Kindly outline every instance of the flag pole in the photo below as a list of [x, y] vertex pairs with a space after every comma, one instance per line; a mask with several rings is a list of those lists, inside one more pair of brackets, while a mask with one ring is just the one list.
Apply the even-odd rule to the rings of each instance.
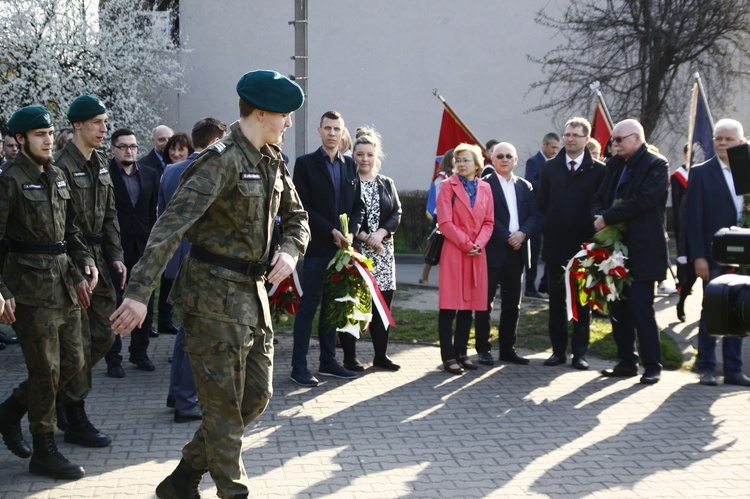
[[601, 85], [599, 81], [593, 81], [589, 86], [590, 89], [594, 91], [603, 110], [609, 126], [611, 131], [612, 128], [614, 128], [614, 123], [602, 94], [600, 90]]
[[457, 115], [439, 92], [437, 88], [433, 88], [433, 93], [443, 104], [445, 108], [463, 130], [466, 134], [470, 136], [481, 149], [484, 157], [486, 157], [486, 152], [484, 149], [484, 143], [480, 141], [477, 137], [468, 127]]
[[700, 94], [708, 116], [712, 130], [714, 126], [714, 122], [706, 96], [707, 95], [703, 86], [701, 78], [699, 72], [695, 72], [694, 77], [698, 86], [700, 90]]

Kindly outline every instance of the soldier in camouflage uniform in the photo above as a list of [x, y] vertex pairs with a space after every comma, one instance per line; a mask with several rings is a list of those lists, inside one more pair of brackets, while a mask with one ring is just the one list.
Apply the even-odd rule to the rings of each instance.
[[[111, 317], [115, 334], [125, 335], [143, 320], [150, 295], [183, 236], [192, 244], [190, 255], [183, 261], [169, 299], [180, 309], [186, 336], [185, 347], [189, 354], [203, 419], [191, 442], [184, 447], [179, 465], [155, 490], [159, 498], [199, 497], [199, 486], [202, 475], [209, 470], [221, 498], [248, 497], [248, 480], [241, 457], [243, 430], [263, 412], [272, 394], [273, 337], [264, 274], [270, 269], [267, 279], [273, 283], [280, 282], [290, 274], [310, 240], [307, 217], [276, 144], [284, 130], [291, 125], [291, 113], [302, 105], [304, 97], [300, 87], [276, 72], [260, 70], [244, 74], [237, 86], [240, 102], [240, 120], [231, 125], [229, 135], [202, 153], [182, 174], [179, 187], [153, 229], [143, 256], [132, 272], [123, 303]], [[279, 251], [267, 262], [274, 219], [277, 213], [282, 217], [283, 235]]]
[[[111, 444], [111, 438], [97, 430], [89, 421], [85, 411], [84, 398], [92, 389], [91, 370], [108, 352], [114, 340], [109, 317], [116, 307], [115, 285], [122, 289], [125, 283], [127, 270], [123, 262], [123, 252], [120, 240], [120, 230], [115, 206], [114, 195], [107, 160], [101, 152], [97, 150], [106, 134], [108, 118], [104, 104], [95, 96], [83, 95], [73, 100], [66, 115], [74, 128], [73, 136], [56, 158], [56, 165], [65, 173], [74, 205], [78, 214], [78, 224], [90, 251], [94, 256], [97, 268], [102, 270], [99, 283], [90, 297], [79, 293], [78, 301], [81, 308], [82, 338], [85, 366], [60, 392], [58, 399], [64, 406], [67, 425], [62, 425], [58, 416], [58, 426], [65, 430], [65, 441], [89, 447], [103, 447]], [[115, 284], [107, 270], [108, 264], [105, 252], [119, 280]]]
[[[27, 410], [33, 439], [33, 453], [29, 466], [32, 473], [67, 479], [80, 478], [85, 474], [83, 468], [67, 461], [57, 449], [54, 437], [55, 423], [55, 398], [58, 391], [84, 367], [84, 356], [82, 351], [80, 313], [77, 294], [89, 294], [96, 285], [98, 274], [94, 261], [76, 224], [76, 216], [68, 184], [62, 171], [52, 164], [53, 126], [49, 111], [41, 106], [29, 106], [16, 111], [7, 124], [23, 149], [0, 175], [0, 238], [5, 237], [9, 245], [0, 282], [0, 292], [7, 301], [2, 317], [4, 322], [14, 324], [23, 352], [29, 376], [0, 407], [0, 432], [8, 448], [19, 457], [28, 457], [32, 452], [21, 433], [20, 421]], [[90, 284], [76, 268], [74, 260], [91, 278]]]

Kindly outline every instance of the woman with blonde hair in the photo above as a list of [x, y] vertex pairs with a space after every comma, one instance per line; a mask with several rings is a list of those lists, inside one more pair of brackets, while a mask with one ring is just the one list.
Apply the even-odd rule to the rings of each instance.
[[[398, 194], [392, 179], [379, 173], [383, 155], [380, 135], [375, 129], [368, 127], [357, 128], [353, 149], [353, 157], [357, 163], [366, 210], [360, 232], [356, 236], [356, 246], [364, 255], [373, 260], [373, 276], [389, 308], [396, 288], [395, 271], [395, 261], [393, 235], [400, 223], [402, 210]], [[398, 371], [401, 367], [392, 361], [387, 354], [389, 331], [373, 306], [373, 317], [370, 327], [370, 334], [374, 349], [373, 365], [391, 371]], [[354, 371], [362, 371], [365, 367], [356, 359], [356, 338], [343, 332], [340, 336], [344, 357], [344, 367]]]
[[462, 143], [454, 149], [455, 174], [443, 182], [437, 200], [437, 214], [439, 227], [445, 238], [442, 248], [441, 262], [450, 262], [450, 265], [441, 265], [439, 276], [439, 306], [438, 329], [442, 362], [447, 373], [461, 374], [464, 369], [477, 369], [477, 365], [472, 362], [467, 355], [467, 347], [473, 311], [487, 311], [487, 263], [484, 249], [492, 234], [494, 223], [494, 204], [490, 186], [478, 178], [483, 167], [482, 152], [478, 146]]

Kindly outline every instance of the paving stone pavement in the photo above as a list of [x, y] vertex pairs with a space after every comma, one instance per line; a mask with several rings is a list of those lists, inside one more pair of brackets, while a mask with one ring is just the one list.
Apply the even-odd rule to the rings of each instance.
[[[591, 357], [592, 371], [578, 372], [567, 366], [543, 367], [546, 352], [522, 352], [532, 357], [531, 366], [500, 365], [450, 377], [439, 368], [439, 352], [436, 347], [398, 344], [390, 347], [392, 358], [404, 367], [397, 374], [370, 368], [353, 381], [326, 379], [318, 388], [302, 389], [289, 380], [292, 339], [288, 332], [278, 334], [273, 398], [266, 412], [247, 430], [243, 456], [252, 487], [251, 497], [294, 498], [576, 497], [750, 497], [750, 390], [722, 385], [714, 388], [698, 386], [696, 375], [684, 370], [665, 372], [659, 385], [641, 386], [636, 377], [612, 382], [597, 373], [612, 363]], [[156, 485], [177, 465], [182, 447], [199, 423], [175, 424], [165, 403], [173, 336], [154, 338], [149, 353], [158, 370], [144, 373], [125, 363], [125, 379], [107, 379], [103, 364], [94, 369], [95, 387], [86, 404], [92, 421], [115, 440], [110, 448], [86, 449], [62, 442], [62, 432], [57, 432], [59, 448], [70, 460], [86, 467], [86, 477], [77, 481], [58, 481], [28, 474], [28, 460], [21, 460], [0, 447], [0, 499], [85, 497], [104, 498], [153, 498]], [[4, 398], [26, 374], [19, 348], [13, 345], [0, 353], [0, 397]], [[661, 327], [676, 329], [688, 351], [699, 307], [691, 307], [687, 325], [677, 325], [660, 316]], [[215, 497], [216, 491], [208, 475], [202, 486], [202, 497]], [[659, 308], [673, 315], [674, 297], [661, 297]], [[362, 341], [359, 348], [363, 362], [372, 360], [372, 346]], [[312, 342], [309, 360], [316, 367], [317, 341]], [[399, 268], [401, 282], [417, 281]], [[424, 287], [424, 295], [435, 291]], [[25, 420], [24, 433], [30, 438]]]

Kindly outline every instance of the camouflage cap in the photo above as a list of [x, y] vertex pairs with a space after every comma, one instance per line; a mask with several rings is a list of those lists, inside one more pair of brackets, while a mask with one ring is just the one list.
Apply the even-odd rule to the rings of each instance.
[[242, 76], [236, 86], [237, 94], [248, 104], [257, 109], [278, 113], [288, 113], [299, 109], [304, 101], [304, 94], [299, 85], [288, 78], [275, 71], [267, 70], [255, 70], [247, 73]]
[[66, 115], [71, 123], [85, 121], [98, 115], [106, 113], [106, 109], [102, 101], [97, 97], [90, 95], [82, 95], [73, 100]]
[[52, 127], [54, 123], [50, 111], [41, 105], [30, 105], [17, 110], [11, 117], [7, 124], [9, 130], [13, 133], [23, 133], [35, 129]]

